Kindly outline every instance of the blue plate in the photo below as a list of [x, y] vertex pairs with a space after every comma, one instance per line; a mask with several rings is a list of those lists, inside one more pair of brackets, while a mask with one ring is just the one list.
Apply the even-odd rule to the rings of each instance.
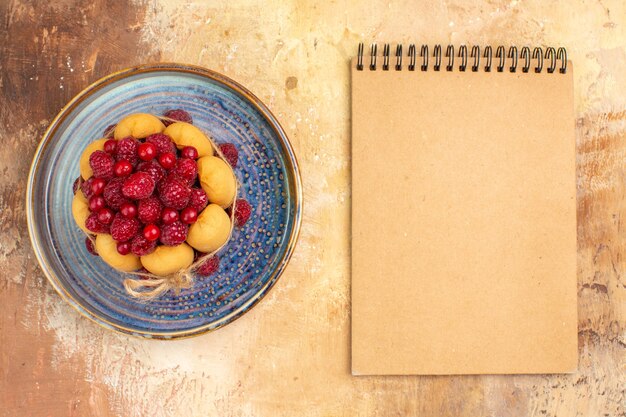
[[[178, 64], [157, 64], [126, 69], [97, 81], [71, 100], [52, 122], [36, 151], [29, 175], [26, 206], [30, 238], [39, 263], [50, 282], [63, 298], [85, 316], [108, 328], [139, 336], [164, 339], [192, 336], [219, 328], [238, 318], [258, 302], [273, 286], [288, 262], [296, 243], [301, 221], [301, 182], [295, 155], [283, 130], [271, 112], [249, 91], [229, 78], [204, 68]], [[220, 253], [220, 268], [218, 274], [205, 279], [198, 277], [193, 287], [182, 291], [179, 295], [169, 293], [151, 301], [137, 300], [127, 294], [122, 285], [125, 275], [109, 267], [100, 258], [89, 255], [84, 244], [85, 236], [75, 224], [71, 213], [72, 183], [79, 174], [79, 157], [88, 143], [99, 138], [106, 127], [131, 113], [142, 112], [158, 115], [172, 108], [181, 108], [191, 113], [195, 125], [212, 136], [217, 143], [233, 142], [239, 150], [239, 162], [235, 172], [240, 183], [239, 198], [246, 198], [253, 207], [251, 218], [242, 229], [236, 229], [228, 244]]]

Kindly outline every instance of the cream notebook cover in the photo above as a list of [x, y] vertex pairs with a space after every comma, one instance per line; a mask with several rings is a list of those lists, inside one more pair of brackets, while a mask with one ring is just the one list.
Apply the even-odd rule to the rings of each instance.
[[[562, 56], [553, 60], [551, 49], [543, 63], [520, 56], [519, 62], [494, 57], [487, 73], [488, 58], [482, 56], [473, 72], [474, 57], [457, 57], [448, 72], [448, 58], [438, 55], [427, 64], [417, 55], [414, 72], [407, 68], [412, 59], [405, 57], [400, 70], [395, 68], [397, 58], [377, 56], [376, 69], [370, 69], [370, 56], [364, 56], [364, 68], [359, 71], [357, 58], [352, 63], [352, 369], [353, 375], [418, 374], [504, 374], [573, 372], [577, 366], [576, 237], [576, 179], [572, 65]], [[441, 59], [440, 71], [432, 68]], [[465, 72], [458, 69], [467, 60]], [[565, 74], [558, 70], [566, 65]]]

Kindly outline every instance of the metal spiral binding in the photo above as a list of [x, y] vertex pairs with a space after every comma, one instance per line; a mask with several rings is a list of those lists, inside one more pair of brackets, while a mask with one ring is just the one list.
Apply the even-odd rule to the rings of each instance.
[[459, 49], [459, 53], [458, 55], [460, 59], [461, 57], [461, 63], [459, 67], [459, 71], [463, 72], [466, 70], [467, 64], [467, 48], [465, 45], [461, 45]]
[[398, 44], [396, 50], [396, 64], [395, 68], [398, 72], [399, 71], [402, 69], [402, 45], [400, 44]]
[[510, 58], [512, 61], [511, 65], [509, 69], [512, 73], [516, 72], [516, 71], [518, 64], [518, 54], [517, 47], [513, 46], [511, 46], [507, 55], [507, 58]]
[[[528, 46], [523, 46], [519, 52], [517, 46], [510, 46], [507, 51], [504, 46], [498, 46], [494, 54], [492, 46], [486, 46], [482, 54], [480, 46], [472, 45], [468, 55], [468, 46], [464, 45], [459, 46], [458, 55], [455, 55], [455, 46], [450, 44], [446, 46], [445, 55], [446, 60], [445, 70], [449, 72], [455, 70], [455, 56], [459, 58], [456, 68], [463, 73], [467, 70], [469, 58], [473, 59], [470, 67], [472, 72], [479, 72], [482, 58], [484, 62], [483, 71], [492, 72], [494, 55], [498, 61], [495, 70], [499, 72], [505, 72], [505, 67], [508, 61], [508, 72], [515, 73], [519, 67], [524, 74], [530, 72], [532, 60], [536, 61], [534, 73], [542, 73], [545, 67], [546, 72], [552, 74], [558, 69], [558, 73], [563, 74], [567, 73], [567, 50], [562, 47], [557, 48], [551, 47], [546, 48], [545, 53], [541, 47], [535, 47], [532, 52]], [[433, 62], [430, 68], [435, 71], [440, 71], [443, 57], [442, 46], [438, 44], [433, 47]], [[429, 45], [421, 44], [419, 54], [421, 60], [420, 71], [429, 71]], [[417, 63], [417, 49], [415, 44], [410, 44], [408, 48], [408, 63], [407, 67], [409, 71], [415, 71]], [[387, 42], [383, 46], [381, 70], [390, 71], [391, 45]], [[376, 71], [378, 67], [378, 50], [376, 42], [370, 45], [369, 70]], [[395, 55], [396, 61], [393, 67], [396, 71], [401, 71], [403, 64], [403, 44], [397, 44]], [[364, 64], [365, 48], [363, 43], [359, 43], [356, 64], [357, 71], [364, 71]], [[524, 62], [520, 67], [518, 60]], [[547, 62], [544, 67], [544, 58]]]
[[447, 47], [445, 56], [449, 58], [447, 63], [446, 68], [447, 71], [451, 71], [453, 70], [454, 58], [454, 46], [452, 45], [448, 45]]
[[426, 45], [422, 45], [421, 48], [420, 55], [423, 59], [422, 63], [421, 68], [422, 71], [426, 71], [428, 68], [428, 58], [429, 54], [428, 51], [428, 46]]
[[498, 46], [496, 52], [496, 58], [499, 58], [499, 64], [497, 67], [497, 72], [503, 72], [505, 61], [505, 48], [502, 46]]

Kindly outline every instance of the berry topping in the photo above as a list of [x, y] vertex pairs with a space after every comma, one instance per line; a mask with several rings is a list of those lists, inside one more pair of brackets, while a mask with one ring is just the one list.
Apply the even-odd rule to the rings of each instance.
[[117, 147], [117, 141], [114, 139], [108, 139], [104, 144], [104, 151], [112, 155], [115, 155]]
[[162, 211], [161, 216], [161, 222], [166, 225], [167, 225], [171, 224], [179, 219], [179, 214], [177, 210], [170, 208], [165, 207]]
[[154, 224], [149, 224], [144, 227], [143, 231], [143, 235], [147, 240], [152, 241], [156, 241], [160, 236], [160, 231], [159, 227]]
[[224, 157], [231, 167], [234, 168], [237, 166], [238, 160], [238, 151], [236, 147], [231, 143], [225, 143], [218, 145], [219, 149], [224, 156]]
[[108, 233], [109, 229], [108, 225], [103, 224], [99, 222], [96, 213], [91, 213], [85, 221], [85, 227], [90, 231], [96, 233]]
[[155, 145], [159, 154], [162, 153], [176, 153], [176, 147], [169, 136], [161, 133], [157, 133], [149, 136], [146, 139], [146, 143], [151, 143]]
[[170, 246], [175, 246], [183, 243], [186, 239], [188, 231], [188, 226], [184, 224], [179, 221], [176, 221], [168, 225], [162, 225], [161, 230], [160, 242], [165, 245]]
[[92, 196], [94, 195], [92, 188], [92, 184], [95, 179], [94, 177], [91, 177], [85, 181], [83, 181], [80, 185], [81, 190], [84, 196], [88, 199]]
[[159, 154], [158, 161], [162, 167], [166, 169], [170, 169], [174, 167], [176, 164], [176, 157], [174, 153], [170, 153], [169, 152], [165, 153]]
[[107, 182], [104, 179], [100, 178], [93, 178], [91, 182], [91, 190], [93, 195], [101, 195], [103, 192]]
[[152, 177], [146, 173], [142, 172], [138, 172], [133, 174], [124, 181], [122, 189], [122, 192], [125, 197], [137, 200], [149, 197], [153, 192], [155, 187], [155, 183]]
[[189, 202], [189, 206], [195, 209], [198, 213], [202, 211], [208, 204], [208, 198], [205, 191], [203, 189], [195, 187], [191, 189], [191, 194]]
[[128, 219], [117, 213], [111, 225], [110, 230], [111, 235], [113, 239], [119, 242], [124, 242], [132, 239], [135, 234], [139, 231], [140, 224], [137, 219]]
[[246, 200], [242, 199], [237, 199], [236, 204], [234, 218], [235, 216], [235, 226], [242, 227], [247, 222], [251, 214], [252, 208]]
[[140, 159], [144, 161], [148, 161], [154, 159], [157, 155], [157, 146], [152, 143], [147, 142], [142, 144], [138, 147], [138, 155]]
[[155, 223], [159, 220], [161, 213], [163, 207], [159, 199], [154, 197], [150, 197], [139, 201], [138, 206], [138, 214], [139, 220], [145, 224]]
[[195, 181], [197, 177], [197, 167], [196, 162], [192, 159], [186, 159], [178, 159], [175, 166], [172, 171], [173, 174], [177, 176], [186, 181], [188, 185], [192, 185]]
[[88, 199], [88, 204], [90, 211], [95, 212], [105, 207], [105, 201], [103, 197], [101, 196], [95, 196], [95, 195]]
[[93, 176], [97, 178], [101, 178], [108, 179], [113, 176], [113, 168], [114, 162], [113, 157], [104, 151], [99, 150], [92, 153], [89, 158], [89, 164], [93, 171]]
[[117, 125], [118, 124], [112, 124], [108, 126], [107, 126], [104, 131], [103, 134], [104, 137], [113, 137], [114, 131]]
[[136, 217], [138, 212], [137, 207], [136, 205], [130, 202], [125, 202], [127, 203], [122, 204], [120, 208], [120, 214], [124, 217], [128, 219], [131, 219]]
[[114, 175], [118, 177], [123, 177], [127, 176], [131, 174], [133, 170], [133, 167], [131, 163], [127, 160], [121, 160], [117, 162], [116, 162], [113, 169], [114, 169]]
[[164, 125], [167, 126], [177, 121], [184, 122], [192, 124], [193, 122], [192, 118], [190, 114], [184, 110], [180, 109], [175, 109], [167, 111], [163, 114], [163, 118], [170, 119], [172, 120], [163, 120]]
[[93, 241], [90, 237], [86, 237], [88, 238], [85, 238], [85, 245], [87, 250], [90, 254], [95, 256], [99, 256], [95, 249]]
[[131, 251], [131, 244], [128, 242], [118, 242], [117, 245], [117, 250], [120, 255], [126, 255], [130, 253]]
[[124, 178], [114, 178], [108, 182], [104, 189], [103, 194], [106, 203], [111, 209], [115, 210], [119, 210], [122, 205], [123, 204], [129, 201], [122, 193], [122, 187], [124, 182]]
[[137, 153], [138, 143], [135, 139], [131, 137], [126, 138], [122, 139], [117, 142], [116, 159], [118, 161], [122, 160], [126, 160], [130, 162], [134, 167], [138, 161]]
[[183, 209], [180, 214], [180, 218], [183, 223], [191, 224], [196, 222], [198, 215], [198, 214], [197, 210], [191, 207], [186, 207], [188, 208]]
[[181, 210], [187, 206], [191, 195], [191, 190], [185, 182], [172, 176], [169, 176], [160, 183], [158, 190], [160, 199], [164, 205], [164, 206], [173, 208], [179, 210]]
[[114, 212], [110, 209], [105, 207], [100, 209], [97, 213], [97, 218], [100, 223], [108, 225], [112, 222], [114, 217]]
[[196, 274], [204, 277], [208, 277], [218, 271], [219, 267], [219, 258], [217, 255], [213, 255], [208, 259], [201, 265], [195, 270]]
[[131, 242], [131, 252], [138, 256], [142, 256], [147, 255], [151, 253], [155, 250], [157, 244], [157, 240], [151, 241], [145, 238], [142, 234], [137, 234]]
[[181, 151], [181, 157], [184, 158], [192, 159], [194, 160], [198, 158], [198, 153], [195, 147], [191, 146], [185, 146]]
[[72, 186], [73, 194], [77, 194], [76, 193], [81, 186], [83, 181], [81, 176], [80, 178], [80, 176], [76, 178]]
[[137, 172], [144, 172], [151, 176], [157, 184], [166, 174], [165, 170], [158, 162], [154, 161], [144, 161], [138, 164], [137, 168]]

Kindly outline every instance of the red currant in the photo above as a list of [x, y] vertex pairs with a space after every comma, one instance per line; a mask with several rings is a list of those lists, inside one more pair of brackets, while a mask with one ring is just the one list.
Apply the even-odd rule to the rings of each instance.
[[94, 178], [91, 182], [91, 190], [93, 194], [94, 195], [98, 195], [102, 194], [107, 182], [104, 179], [100, 178]]
[[104, 144], [104, 151], [112, 155], [113, 154], [114, 154], [117, 148], [117, 141], [114, 139], [108, 139]]
[[117, 244], [117, 250], [120, 255], [125, 255], [129, 254], [131, 250], [131, 246], [130, 242], [120, 242], [118, 243]]
[[170, 169], [174, 167], [176, 164], [176, 156], [172, 153], [167, 153], [159, 154], [158, 161], [162, 167], [166, 169]]
[[105, 201], [103, 197], [101, 196], [91, 196], [88, 202], [89, 206], [89, 209], [93, 212], [95, 212], [105, 207]]
[[89, 237], [88, 237], [86, 238], [85, 239], [85, 244], [88, 251], [91, 255], [98, 256], [98, 254], [96, 250], [95, 249], [93, 239]]
[[160, 230], [156, 225], [152, 224], [148, 224], [148, 225], [144, 227], [143, 232], [144, 237], [149, 241], [153, 241], [157, 240], [160, 236]]
[[181, 156], [184, 158], [193, 159], [197, 159], [198, 157], [198, 153], [195, 147], [191, 146], [187, 146], [183, 148], [181, 152]]
[[97, 214], [98, 221], [104, 224], [110, 224], [114, 218], [114, 214], [112, 210], [108, 208], [105, 207], [100, 209]]
[[135, 204], [131, 203], [125, 203], [121, 205], [120, 210], [121, 215], [126, 218], [129, 219], [135, 218], [137, 215], [137, 208]]
[[179, 219], [179, 215], [178, 211], [172, 208], [164, 208], [162, 212], [161, 213], [161, 219], [162, 223], [166, 225], [171, 224], [178, 220]]
[[198, 214], [196, 209], [191, 207], [187, 207], [181, 211], [180, 217], [182, 222], [184, 223], [191, 224], [196, 222]]
[[120, 177], [128, 176], [128, 175], [132, 173], [133, 168], [131, 163], [129, 161], [125, 160], [121, 160], [117, 162], [116, 162], [114, 166], [114, 172], [115, 176]]
[[147, 161], [151, 160], [156, 157], [157, 153], [157, 149], [156, 146], [152, 143], [147, 142], [142, 144], [141, 144], [138, 149], [138, 154], [139, 158], [145, 161]]

